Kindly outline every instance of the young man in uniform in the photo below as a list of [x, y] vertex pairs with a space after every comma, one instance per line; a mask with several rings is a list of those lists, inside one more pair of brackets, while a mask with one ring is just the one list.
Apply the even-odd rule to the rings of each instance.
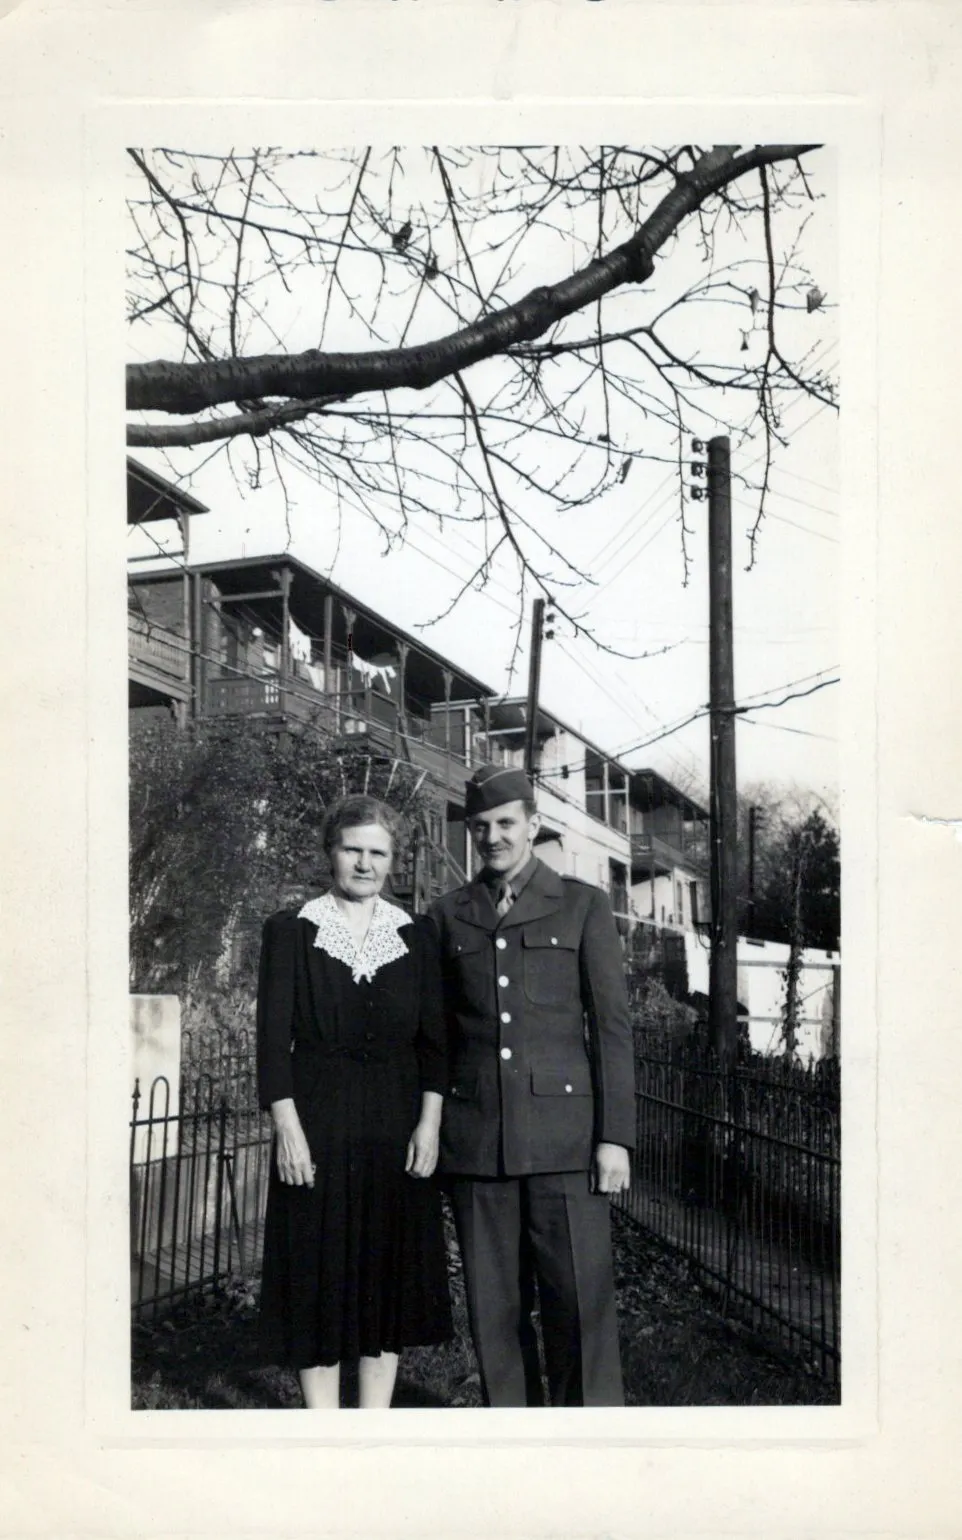
[[432, 911], [441, 936], [451, 1072], [441, 1129], [441, 1164], [451, 1195], [464, 1269], [470, 1322], [486, 1404], [501, 1407], [542, 1404], [532, 1311], [532, 1275], [537, 1279], [545, 1365], [552, 1405], [623, 1405], [611, 1252], [609, 1197], [629, 1185], [629, 1150], [635, 1142], [634, 1063], [621, 942], [604, 892], [574, 878], [559, 876], [532, 854], [539, 823], [531, 781], [517, 768], [484, 766], [466, 786], [465, 818], [483, 867], [477, 879], [438, 900]]

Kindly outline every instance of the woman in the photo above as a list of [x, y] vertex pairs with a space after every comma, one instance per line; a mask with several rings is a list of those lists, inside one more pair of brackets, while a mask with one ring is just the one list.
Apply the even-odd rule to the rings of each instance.
[[263, 1332], [274, 1358], [298, 1369], [305, 1402], [310, 1409], [339, 1406], [340, 1363], [358, 1359], [360, 1407], [389, 1407], [402, 1347], [443, 1342], [452, 1335], [439, 1191], [431, 1179], [436, 1165], [446, 1061], [438, 959], [432, 926], [378, 896], [391, 867], [399, 820], [389, 807], [368, 796], [349, 796], [333, 807], [325, 820], [323, 842], [334, 880], [328, 894], [268, 919], [264, 930], [258, 999], [258, 1064], [261, 1103], [271, 1111], [277, 1139], [267, 1206], [261, 1312]]

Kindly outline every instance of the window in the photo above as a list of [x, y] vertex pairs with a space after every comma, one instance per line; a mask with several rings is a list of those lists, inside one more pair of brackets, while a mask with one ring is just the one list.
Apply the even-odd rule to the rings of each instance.
[[609, 863], [609, 887], [612, 910], [617, 914], [627, 915], [629, 909], [628, 896], [627, 869], [623, 864], [610, 859]]
[[592, 750], [585, 750], [585, 806], [588, 813], [603, 822], [605, 818], [605, 782], [603, 761]]

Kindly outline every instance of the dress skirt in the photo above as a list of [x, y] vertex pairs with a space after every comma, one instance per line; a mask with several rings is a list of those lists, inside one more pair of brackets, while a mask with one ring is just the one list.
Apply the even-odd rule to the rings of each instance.
[[440, 1189], [436, 1178], [420, 1179], [404, 1172], [407, 1146], [419, 1117], [425, 1058], [412, 991], [424, 986], [406, 962], [391, 963], [368, 982], [354, 983], [345, 965], [315, 950], [303, 960], [325, 1002], [326, 1032], [299, 1031], [289, 1049], [295, 1103], [316, 1167], [313, 1189], [281, 1183], [273, 1148], [266, 1217], [260, 1319], [263, 1346], [271, 1361], [296, 1368], [320, 1366], [449, 1340], [452, 1331]]

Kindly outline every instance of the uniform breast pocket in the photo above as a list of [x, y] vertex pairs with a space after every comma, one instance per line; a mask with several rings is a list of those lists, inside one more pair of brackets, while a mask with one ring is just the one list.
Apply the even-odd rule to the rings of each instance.
[[578, 938], [558, 927], [539, 925], [525, 927], [522, 938], [522, 963], [523, 985], [526, 998], [534, 1004], [554, 1006], [576, 1005], [580, 997], [580, 984], [578, 964]]
[[455, 1002], [473, 1012], [486, 1012], [493, 1007], [493, 973], [490, 959], [491, 941], [484, 932], [466, 926], [450, 933], [445, 939], [443, 961], [447, 985]]

